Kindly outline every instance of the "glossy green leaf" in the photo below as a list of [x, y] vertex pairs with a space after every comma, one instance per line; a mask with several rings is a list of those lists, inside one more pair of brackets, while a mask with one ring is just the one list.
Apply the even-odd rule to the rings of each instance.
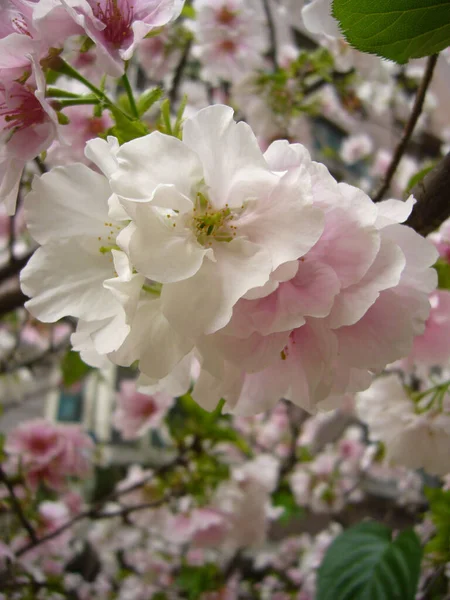
[[419, 58], [437, 53], [450, 45], [450, 0], [333, 0], [333, 14], [338, 21], [343, 34], [351, 45], [364, 52], [375, 54], [402, 64], [413, 58]]
[[393, 541], [391, 529], [377, 522], [367, 522], [351, 527], [336, 538], [329, 548], [318, 572], [318, 587], [316, 600], [414, 600], [419, 579], [422, 551], [419, 539], [413, 530], [402, 531]]

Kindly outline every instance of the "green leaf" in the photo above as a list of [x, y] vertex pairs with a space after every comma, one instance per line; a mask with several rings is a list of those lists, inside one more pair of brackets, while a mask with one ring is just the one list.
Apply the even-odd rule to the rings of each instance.
[[170, 103], [169, 99], [165, 99], [161, 105], [161, 127], [164, 133], [168, 135], [173, 135], [173, 133], [170, 116]]
[[120, 144], [124, 143], [145, 135], [149, 133], [148, 127], [142, 121], [127, 118], [120, 109], [113, 106], [108, 106], [112, 113], [115, 123], [113, 127], [108, 130], [108, 135], [114, 135], [118, 140]]
[[316, 600], [414, 600], [419, 578], [422, 553], [419, 539], [413, 530], [404, 530], [392, 541], [392, 532], [387, 526], [374, 522], [367, 522], [353, 526], [337, 537], [329, 547], [318, 573], [318, 588]]
[[409, 194], [414, 187], [421, 181], [422, 181], [427, 174], [435, 167], [437, 163], [436, 162], [426, 166], [417, 173], [410, 178], [405, 191], [406, 194]]
[[154, 89], [148, 90], [142, 94], [139, 98], [137, 102], [137, 107], [139, 115], [140, 116], [144, 115], [161, 97], [164, 91], [160, 88], [156, 88]]
[[381, 56], [399, 63], [405, 63], [412, 58], [419, 58], [437, 53], [450, 45], [450, 0], [333, 0], [333, 15], [338, 21], [345, 37], [350, 44], [361, 51]]
[[436, 270], [438, 274], [438, 289], [450, 290], [450, 265], [445, 259], [439, 258], [437, 262], [433, 265]]
[[61, 363], [62, 375], [64, 386], [69, 387], [79, 381], [89, 372], [94, 369], [82, 361], [78, 352], [73, 351], [69, 351], [64, 357]]
[[283, 485], [272, 494], [273, 506], [283, 508], [283, 512], [277, 520], [282, 524], [288, 524], [291, 520], [300, 518], [304, 515], [305, 511], [304, 509], [298, 506], [290, 489], [287, 485]]
[[176, 580], [177, 584], [185, 594], [185, 598], [189, 600], [197, 600], [201, 596], [203, 592], [217, 590], [223, 586], [223, 579], [218, 566], [212, 563], [208, 563], [199, 567], [186, 565], [181, 567], [181, 571]]
[[440, 563], [447, 563], [450, 559], [450, 491], [446, 491], [436, 488], [425, 488], [425, 494], [430, 504], [430, 517], [436, 529], [436, 533], [427, 544], [425, 548], [425, 553], [430, 555], [433, 560]]

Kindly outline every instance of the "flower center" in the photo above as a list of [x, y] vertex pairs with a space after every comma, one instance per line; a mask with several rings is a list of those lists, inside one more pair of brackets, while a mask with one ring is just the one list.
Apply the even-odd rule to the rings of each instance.
[[4, 101], [0, 103], [0, 117], [3, 117], [4, 122], [2, 128], [5, 131], [12, 130], [12, 134], [16, 132], [45, 121], [47, 115], [39, 101], [33, 93], [25, 87], [17, 85], [17, 90], [9, 94], [9, 100], [8, 104]]
[[237, 227], [231, 224], [234, 216], [226, 203], [224, 208], [218, 211], [213, 208], [208, 200], [200, 191], [197, 195], [192, 218], [192, 226], [196, 236], [200, 244], [212, 246], [212, 241], [230, 242], [236, 235]]
[[219, 24], [228, 25], [230, 25], [235, 20], [236, 16], [236, 12], [232, 11], [227, 7], [223, 6], [220, 10], [217, 15], [217, 20]]
[[219, 45], [220, 50], [221, 50], [225, 53], [233, 54], [236, 51], [237, 47], [236, 43], [232, 40], [228, 39], [229, 40], [223, 40]]
[[131, 34], [131, 24], [133, 20], [134, 12], [133, 6], [129, 4], [128, 0], [103, 0], [95, 3], [92, 7], [94, 16], [102, 22], [106, 27], [102, 32], [106, 41], [119, 48], [123, 43]]

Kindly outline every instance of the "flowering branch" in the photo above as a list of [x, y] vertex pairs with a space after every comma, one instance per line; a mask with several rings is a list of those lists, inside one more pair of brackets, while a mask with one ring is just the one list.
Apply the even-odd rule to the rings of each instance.
[[418, 90], [416, 96], [412, 110], [399, 143], [395, 151], [391, 162], [388, 169], [383, 183], [378, 191], [373, 198], [374, 202], [380, 202], [390, 186], [391, 182], [393, 178], [408, 144], [422, 111], [426, 94], [432, 79], [433, 74], [438, 58], [438, 53], [428, 58], [424, 75]]

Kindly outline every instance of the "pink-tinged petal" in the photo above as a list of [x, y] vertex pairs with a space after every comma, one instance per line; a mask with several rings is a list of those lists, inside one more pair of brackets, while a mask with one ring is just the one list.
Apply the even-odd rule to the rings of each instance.
[[266, 250], [243, 239], [235, 239], [230, 242], [216, 244], [214, 248], [215, 262], [206, 257], [197, 273], [189, 279], [164, 285], [161, 296], [164, 313], [171, 324], [179, 331], [191, 336], [213, 333], [226, 325], [231, 318], [233, 306], [249, 289], [264, 285], [268, 279], [271, 269], [271, 260]]
[[283, 396], [286, 392], [288, 387], [288, 382], [277, 372], [269, 368], [260, 372], [245, 374], [239, 394], [234, 397], [225, 397], [226, 401], [224, 408], [224, 412], [229, 412], [238, 416], [251, 416], [271, 409]]
[[402, 201], [393, 199], [390, 199], [377, 203], [378, 215], [375, 225], [378, 229], [380, 229], [388, 225], [399, 223], [403, 223], [409, 217], [416, 202], [415, 198], [411, 195], [406, 201]]
[[431, 312], [426, 324], [424, 334], [415, 338], [413, 348], [408, 358], [411, 362], [428, 365], [443, 365], [447, 363], [450, 357], [450, 292], [446, 290], [438, 290], [430, 296]]
[[437, 284], [437, 274], [435, 269], [429, 269], [436, 261], [439, 255], [436, 249], [430, 241], [422, 237], [409, 227], [402, 225], [391, 225], [383, 228], [383, 236], [387, 236], [399, 245], [406, 259], [406, 267], [403, 272], [401, 281], [402, 285], [407, 285], [414, 289], [419, 290], [425, 293], [429, 293], [433, 291]]
[[429, 314], [430, 307], [426, 296], [414, 290], [398, 286], [392, 290], [383, 291], [373, 305], [359, 321], [353, 325], [335, 330], [339, 340], [339, 351], [342, 357], [347, 363], [356, 368], [378, 370], [382, 369], [388, 364], [408, 355], [412, 347], [414, 336], [422, 333]]
[[211, 361], [216, 360], [218, 364], [220, 359], [225, 360], [236, 367], [247, 372], [257, 372], [272, 364], [276, 360], [280, 357], [280, 353], [288, 342], [289, 332], [284, 332], [267, 335], [262, 335], [255, 333], [246, 338], [240, 338], [228, 335], [221, 331], [213, 335], [204, 337], [198, 341], [197, 346], [201, 355], [205, 357], [204, 364], [213, 372], [211, 368]]
[[[246, 210], [234, 221], [239, 235], [245, 235], [253, 242], [263, 245], [272, 254], [273, 270], [286, 262], [294, 260], [306, 254], [318, 240], [324, 230], [324, 216], [321, 210], [311, 205], [312, 199], [309, 176], [305, 169], [299, 168], [292, 172], [288, 172], [274, 189], [270, 195], [259, 197], [257, 201], [249, 201]], [[294, 228], [291, 223], [296, 223]]]
[[245, 122], [235, 123], [233, 119], [233, 108], [221, 105], [214, 105], [201, 110], [193, 117], [185, 121], [183, 131], [183, 142], [197, 154], [202, 162], [205, 182], [210, 189], [210, 199], [214, 207], [219, 210], [227, 204], [231, 207], [239, 206], [250, 198], [258, 198], [262, 195], [268, 196], [271, 188], [277, 183], [278, 178], [270, 172], [261, 152], [257, 141], [250, 127]]
[[94, 253], [89, 247], [89, 240], [81, 238], [77, 240], [63, 240], [49, 243], [37, 250], [21, 273], [21, 286], [24, 293], [32, 298], [26, 304], [27, 309], [37, 318], [45, 322], [54, 322], [65, 316], [72, 316], [88, 320], [103, 319], [113, 316], [117, 309], [117, 303], [110, 291], [103, 287], [103, 282], [113, 275], [112, 264], [108, 256], [98, 251]]
[[299, 261], [299, 266], [296, 275], [290, 280], [280, 284], [276, 291], [262, 299], [254, 301], [242, 300], [236, 308], [238, 312], [240, 308], [250, 325], [257, 331], [265, 335], [279, 331], [288, 331], [303, 325], [307, 316], [316, 317], [324, 317], [329, 314], [336, 296], [340, 289], [340, 283], [333, 269], [326, 265], [306, 258], [305, 261]]
[[373, 263], [366, 274], [358, 283], [343, 290], [336, 298], [329, 320], [330, 327], [336, 328], [356, 323], [374, 303], [382, 290], [395, 287], [399, 282], [406, 264], [405, 256], [397, 244], [381, 234], [381, 247]]
[[178, 139], [158, 132], [154, 132], [146, 136], [135, 139], [122, 145], [116, 154], [119, 167], [111, 176], [111, 186], [114, 192], [125, 199], [143, 202], [151, 200], [158, 185], [163, 184], [169, 184], [174, 185], [179, 194], [188, 197], [195, 196], [196, 189], [203, 177], [202, 166], [197, 155]]
[[312, 259], [328, 265], [334, 270], [340, 281], [343, 289], [356, 283], [363, 277], [375, 259], [380, 247], [380, 234], [373, 227], [363, 226], [355, 219], [351, 211], [346, 211], [340, 208], [334, 208], [326, 213], [324, 233], [308, 255]]
[[137, 270], [150, 279], [164, 283], [170, 283], [184, 280], [193, 276], [200, 270], [205, 257], [212, 252], [204, 248], [199, 244], [191, 231], [185, 228], [181, 217], [172, 211], [154, 207], [149, 203], [135, 205], [134, 220], [117, 238], [118, 244], [129, 254], [131, 261]]
[[287, 397], [294, 403], [308, 411], [315, 412], [318, 403], [326, 398], [331, 391], [334, 380], [334, 364], [338, 354], [338, 345], [336, 337], [332, 331], [320, 319], [308, 319], [306, 324], [292, 332], [289, 344], [285, 350], [285, 359], [279, 362], [285, 363], [284, 367], [289, 374], [290, 392]]
[[31, 192], [25, 198], [25, 215], [28, 229], [35, 240], [42, 244], [55, 240], [75, 236], [90, 236], [96, 239], [105, 229], [105, 222], [109, 221], [108, 214], [108, 202], [111, 192], [107, 178], [81, 164], [73, 164], [66, 167], [58, 167], [49, 172], [34, 178]]

